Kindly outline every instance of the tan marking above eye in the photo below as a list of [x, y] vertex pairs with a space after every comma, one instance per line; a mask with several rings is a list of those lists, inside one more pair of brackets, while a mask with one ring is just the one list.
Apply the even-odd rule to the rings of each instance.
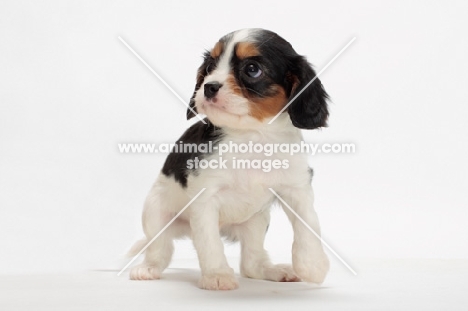
[[257, 48], [253, 43], [249, 42], [241, 42], [236, 45], [236, 50], [235, 52], [237, 57], [241, 59], [260, 55], [260, 53]]
[[220, 41], [218, 41], [215, 45], [213, 49], [211, 50], [210, 55], [214, 58], [215, 58], [219, 57], [222, 53], [224, 49], [224, 43]]

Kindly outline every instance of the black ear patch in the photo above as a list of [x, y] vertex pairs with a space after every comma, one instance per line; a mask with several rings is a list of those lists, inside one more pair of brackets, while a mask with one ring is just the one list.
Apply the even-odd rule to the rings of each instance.
[[195, 105], [195, 100], [194, 98], [196, 93], [196, 89], [195, 91], [191, 99], [190, 98], [189, 108], [187, 108], [186, 116], [188, 121], [189, 120], [197, 115], [194, 113], [198, 113], [198, 112]]
[[196, 116], [196, 113], [198, 113], [197, 108], [196, 110], [195, 99], [196, 93], [200, 87], [203, 82], [204, 76], [204, 72], [205, 68], [204, 63], [199, 69], [197, 75], [197, 81], [194, 92], [191, 98], [189, 104], [189, 108], [188, 106], [186, 114], [187, 120], [188, 120]]
[[187, 108], [186, 116], [188, 120], [194, 117], [198, 112], [195, 105], [195, 97], [196, 93], [199, 89], [203, 83], [205, 77], [209, 71], [210, 67], [212, 70], [213, 64], [213, 59], [211, 56], [209, 51], [205, 51], [203, 58], [204, 60], [202, 64], [199, 68], [197, 72], [196, 84], [194, 92], [190, 100], [189, 107], [191, 108]]
[[[298, 56], [294, 63], [291, 73], [292, 80], [292, 90], [289, 99], [290, 101], [300, 93], [300, 94], [289, 106], [287, 110], [290, 116], [292, 122], [295, 127], [303, 129], [314, 129], [327, 126], [327, 120], [329, 115], [327, 102], [328, 96], [322, 85], [320, 80], [316, 78], [316, 74], [309, 63], [305, 59], [304, 57]], [[315, 78], [315, 79], [310, 85], [305, 88], [308, 83]]]
[[[197, 108], [195, 105], [195, 96], [203, 83], [205, 76], [211, 72], [214, 68], [216, 64], [214, 59], [212, 55], [213, 51], [206, 51], [203, 55], [203, 62], [197, 72], [197, 82], [195, 85], [195, 91], [193, 91], [192, 99], [190, 98], [189, 108], [187, 108], [187, 120], [194, 118], [196, 113], [198, 113]], [[222, 45], [217, 44], [219, 51], [214, 51], [217, 53], [222, 53]]]

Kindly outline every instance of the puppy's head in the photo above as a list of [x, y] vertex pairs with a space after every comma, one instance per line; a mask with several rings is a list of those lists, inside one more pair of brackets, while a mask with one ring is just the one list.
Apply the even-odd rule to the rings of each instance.
[[[233, 128], [253, 127], [267, 123], [281, 111], [290, 101], [294, 99], [283, 113], [288, 113], [294, 126], [304, 129], [313, 129], [325, 126], [328, 116], [327, 101], [327, 95], [318, 77], [308, 88], [304, 88], [316, 75], [314, 71], [304, 57], [297, 54], [289, 43], [275, 33], [261, 29], [244, 29], [229, 34], [220, 39], [211, 50], [204, 53], [204, 62], [198, 70], [196, 87], [189, 106], [198, 113], [205, 114], [212, 123], [218, 126], [225, 126]], [[188, 120], [194, 116], [193, 112], [188, 108], [187, 113]]]

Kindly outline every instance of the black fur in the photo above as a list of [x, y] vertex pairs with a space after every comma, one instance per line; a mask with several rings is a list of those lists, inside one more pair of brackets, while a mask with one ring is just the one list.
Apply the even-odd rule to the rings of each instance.
[[309, 166], [308, 170], [310, 177], [310, 181], [308, 182], [312, 182], [312, 181], [314, 174], [314, 170], [310, 167]]
[[327, 120], [329, 115], [327, 102], [328, 96], [322, 85], [320, 80], [317, 77], [305, 90], [304, 88], [316, 75], [316, 74], [308, 62], [304, 58], [299, 56], [292, 73], [297, 78], [299, 82], [294, 86], [294, 90], [290, 96], [290, 100], [294, 98], [303, 88], [304, 90], [289, 106], [287, 110], [294, 126], [303, 129], [314, 129], [327, 126]]
[[[196, 171], [187, 168], [187, 161], [195, 159], [197, 157], [201, 160], [209, 154], [201, 153], [197, 151], [188, 153], [178, 152], [177, 153], [173, 151], [168, 156], [162, 169], [162, 173], [167, 176], [173, 176], [177, 182], [179, 182], [183, 187], [187, 187], [187, 178], [190, 173], [196, 173]], [[222, 136], [221, 130], [212, 124], [209, 120], [205, 118], [206, 125], [199, 121], [186, 130], [182, 136], [177, 140], [176, 145], [181, 141], [185, 144], [197, 144], [197, 146], [201, 144], [208, 144], [209, 140], [213, 142], [213, 148], [217, 145]]]

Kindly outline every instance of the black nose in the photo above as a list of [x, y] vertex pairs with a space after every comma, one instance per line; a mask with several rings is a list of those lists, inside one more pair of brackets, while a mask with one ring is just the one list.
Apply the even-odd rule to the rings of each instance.
[[213, 82], [209, 82], [204, 85], [204, 94], [207, 99], [208, 99], [214, 98], [218, 91], [222, 86], [223, 85], [218, 82], [214, 81]]

